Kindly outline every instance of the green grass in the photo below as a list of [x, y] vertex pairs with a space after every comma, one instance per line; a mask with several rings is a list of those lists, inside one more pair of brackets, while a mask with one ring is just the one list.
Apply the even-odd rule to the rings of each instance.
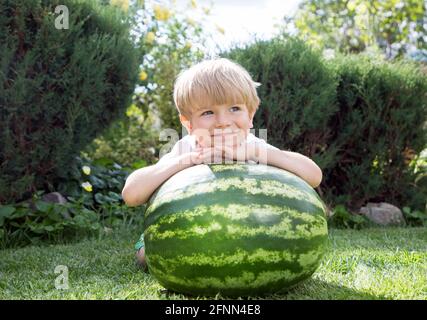
[[[166, 292], [162, 288], [152, 276], [139, 270], [134, 263], [133, 246], [139, 235], [139, 230], [121, 230], [95, 239], [64, 245], [34, 246], [0, 251], [0, 299], [195, 299], [188, 296]], [[427, 228], [373, 228], [359, 231], [349, 230], [330, 230], [330, 247], [320, 267], [313, 277], [295, 287], [286, 294], [265, 297], [272, 299], [427, 299]], [[55, 280], [59, 275], [54, 272], [57, 265], [66, 265], [69, 271], [69, 290], [60, 290], [55, 288]]]

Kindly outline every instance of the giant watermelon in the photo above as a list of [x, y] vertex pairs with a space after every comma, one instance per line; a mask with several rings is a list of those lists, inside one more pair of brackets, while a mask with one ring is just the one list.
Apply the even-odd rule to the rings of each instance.
[[318, 267], [326, 248], [328, 236], [324, 205], [315, 191], [302, 179], [284, 170], [270, 166], [243, 164], [211, 164], [193, 166], [177, 173], [164, 183], [152, 196], [145, 212], [144, 229], [146, 257], [150, 273], [167, 289], [193, 295], [213, 295], [220, 293], [225, 296], [258, 296], [281, 291], [309, 277]]

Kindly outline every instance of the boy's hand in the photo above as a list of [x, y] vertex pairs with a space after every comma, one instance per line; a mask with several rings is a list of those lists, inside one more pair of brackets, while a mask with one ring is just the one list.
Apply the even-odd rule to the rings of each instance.
[[223, 153], [223, 157], [227, 160], [235, 160], [239, 162], [243, 162], [251, 160], [256, 162], [258, 157], [259, 151], [259, 145], [253, 141], [249, 143], [243, 143], [239, 145], [228, 146], [226, 145], [222, 146]]
[[224, 163], [224, 159], [233, 162], [235, 159], [239, 162], [244, 162], [250, 160], [257, 162], [258, 161], [259, 147], [257, 143], [242, 143], [244, 144], [231, 146], [227, 145], [222, 145], [211, 147], [203, 148], [199, 148], [192, 152], [190, 152], [191, 163], [194, 165], [202, 164], [217, 163]]
[[190, 156], [191, 162], [194, 165], [202, 164], [217, 163], [222, 163], [222, 151], [215, 147], [209, 147], [205, 148], [199, 148], [192, 152], [190, 152]]

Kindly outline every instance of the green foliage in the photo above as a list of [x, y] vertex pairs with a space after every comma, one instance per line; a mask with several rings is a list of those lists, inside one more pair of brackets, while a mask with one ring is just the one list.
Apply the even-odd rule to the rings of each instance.
[[132, 168], [124, 168], [108, 159], [99, 159], [95, 161], [84, 159], [78, 157], [71, 170], [72, 176], [60, 183], [58, 191], [67, 197], [68, 202], [64, 204], [49, 203], [42, 200], [43, 191], [39, 191], [34, 194], [31, 200], [15, 204], [0, 206], [0, 247], [9, 247], [26, 245], [30, 243], [67, 241], [84, 236], [92, 236], [109, 229], [125, 225], [133, 225], [141, 219], [145, 207], [129, 208], [123, 204], [121, 193], [126, 177]]
[[[129, 28], [119, 11], [99, 7], [92, 1], [55, 0], [35, 1], [5, 1], [0, 1], [0, 52], [0, 114], [0, 203], [16, 202], [30, 197], [37, 190], [55, 191], [59, 179], [69, 177], [72, 159], [114, 120], [118, 118], [128, 104], [136, 82], [136, 53], [129, 39]], [[59, 30], [55, 28], [55, 9], [56, 5], [66, 5], [69, 10], [69, 29]]]
[[139, 82], [133, 97], [133, 104], [129, 106], [125, 117], [116, 122], [103, 134], [98, 136], [82, 153], [85, 157], [93, 159], [108, 158], [125, 166], [133, 167], [139, 163], [141, 167], [155, 163], [158, 159], [157, 155], [164, 142], [159, 140], [159, 131], [163, 128], [171, 128], [181, 134], [182, 130], [177, 109], [174, 104], [172, 93], [175, 78], [181, 70], [188, 67], [202, 58], [206, 33], [202, 28], [198, 16], [204, 17], [209, 9], [190, 5], [187, 12], [178, 11], [174, 4], [163, 1], [111, 1], [112, 4], [123, 7], [129, 6], [126, 10], [128, 18], [132, 21], [132, 29], [133, 39], [141, 54]]
[[[175, 80], [180, 71], [201, 60], [204, 56], [203, 52], [206, 34], [196, 16], [202, 14], [202, 9], [190, 7], [186, 13], [180, 12], [171, 4], [161, 2], [161, 6], [149, 1], [145, 3], [145, 10], [142, 14], [145, 24], [141, 33], [145, 34], [143, 39], [147, 49], [141, 65], [141, 71], [145, 73], [147, 78], [140, 76], [138, 93], [134, 100], [137, 107], [141, 108], [145, 114], [150, 113], [161, 120], [157, 125], [157, 129], [164, 128], [171, 128], [181, 134], [181, 125], [179, 119], [179, 115], [174, 103], [172, 94]], [[163, 17], [159, 13], [163, 12]]]
[[[101, 219], [109, 217], [112, 213], [117, 219], [126, 220], [126, 212], [127, 208], [123, 203], [121, 193], [127, 177], [132, 171], [141, 166], [140, 162], [135, 163], [130, 167], [124, 167], [108, 158], [102, 158], [95, 160], [77, 157], [72, 169], [72, 176], [62, 181], [59, 185], [58, 191], [62, 194], [66, 195], [69, 200], [82, 206], [98, 212]], [[140, 206], [136, 211], [144, 211], [144, 206]], [[119, 221], [111, 222], [112, 226]], [[129, 212], [133, 211], [129, 208]]]
[[0, 248], [26, 245], [30, 243], [37, 244], [43, 241], [56, 241], [63, 239], [93, 234], [95, 232], [100, 231], [101, 227], [98, 214], [91, 210], [86, 209], [72, 203], [67, 203], [62, 205], [45, 202], [39, 199], [41, 193], [37, 193], [34, 197], [32, 202], [24, 202], [19, 204], [0, 206]]
[[359, 56], [345, 56], [330, 61], [330, 65], [339, 79], [337, 94], [338, 112], [329, 119], [327, 127], [330, 133], [322, 158], [330, 160], [321, 164], [325, 176], [322, 185], [326, 198], [332, 201], [341, 195], [348, 195], [344, 202], [349, 208], [356, 210], [365, 203], [385, 201], [401, 207], [407, 205], [419, 210], [425, 210], [425, 192], [414, 185], [416, 176], [410, 164], [412, 159], [424, 149], [427, 143], [427, 135], [425, 125], [427, 112], [427, 81], [414, 64], [397, 62], [393, 63], [372, 60]]
[[[130, 209], [122, 205], [111, 203], [105, 205], [100, 209], [95, 211], [87, 208], [82, 204], [83, 200], [76, 200], [69, 198], [70, 201], [64, 204], [59, 204], [46, 202], [40, 199], [42, 192], [38, 192], [34, 196], [32, 200], [17, 204], [0, 206], [0, 248], [18, 247], [32, 244], [68, 242], [85, 237], [92, 237], [104, 232], [109, 232], [120, 227], [139, 224], [140, 218], [140, 209]], [[109, 195], [109, 197], [101, 200], [102, 202], [111, 201], [114, 195]]]
[[[98, 205], [104, 204], [103, 199], [108, 199], [108, 202], [115, 203], [121, 201], [121, 192], [128, 172], [120, 165], [107, 158], [101, 158], [95, 161], [84, 159], [77, 157], [71, 169], [72, 175], [59, 183], [58, 192], [72, 198], [82, 199], [84, 205], [91, 207], [95, 210]], [[89, 188], [85, 189], [81, 184], [88, 183]], [[90, 171], [88, 175], [84, 171], [86, 166]], [[89, 189], [89, 191], [84, 190]]]
[[412, 211], [409, 207], [403, 207], [403, 213], [406, 221], [408, 225], [413, 226], [427, 226], [427, 211], [423, 212], [419, 210]]
[[297, 30], [299, 36], [310, 44], [320, 48], [333, 48], [345, 53], [358, 53], [364, 51], [368, 48], [378, 48], [389, 58], [401, 56], [414, 47], [420, 49], [427, 49], [427, 30], [425, 26], [427, 22], [427, 5], [425, 1], [419, 0], [402, 1], [398, 0], [378, 1], [356, 0], [347, 1], [341, 0], [305, 0], [299, 5], [299, 9], [293, 19], [288, 19], [288, 23], [293, 23]]
[[327, 124], [328, 119], [338, 111], [335, 101], [336, 80], [334, 76], [323, 64], [319, 53], [313, 50], [298, 39], [289, 39], [285, 41], [274, 39], [270, 41], [261, 41], [244, 48], [236, 48], [223, 55], [238, 62], [249, 71], [254, 80], [261, 83], [258, 91], [261, 101], [261, 105], [254, 118], [254, 129], [267, 129], [268, 142], [282, 149], [287, 149], [300, 152], [318, 161], [317, 154], [324, 149], [326, 140], [329, 135]]
[[347, 229], [360, 229], [369, 225], [370, 225], [369, 221], [365, 217], [361, 215], [353, 214], [346, 209], [344, 205], [338, 205], [333, 209], [333, 214], [329, 217], [328, 222], [328, 227], [330, 227], [342, 229], [342, 228]]
[[[33, 299], [41, 300], [109, 299], [126, 300], [194, 300], [195, 297], [162, 290], [161, 286], [152, 275], [139, 271], [132, 262], [130, 245], [140, 236], [141, 230], [135, 227], [121, 229], [96, 238], [64, 245], [52, 246], [37, 246], [1, 251], [0, 268], [2, 275], [0, 279], [0, 300], [13, 300]], [[330, 245], [320, 267], [311, 278], [285, 293], [261, 298], [279, 300], [380, 300], [426, 300], [426, 266], [427, 254], [426, 250], [427, 228], [372, 228], [361, 230], [344, 230], [332, 229], [329, 233]], [[67, 266], [69, 270], [69, 290], [57, 290], [54, 285], [58, 275], [53, 272], [58, 264]], [[216, 301], [228, 298], [217, 294]], [[196, 298], [204, 300], [213, 298], [200, 296]], [[247, 296], [240, 299], [248, 300]]]
[[[414, 197], [413, 201], [406, 204], [410, 207], [415, 207], [422, 211], [426, 217], [427, 215], [427, 155], [427, 149], [425, 149], [419, 154], [414, 156], [412, 161], [410, 162], [410, 166], [414, 173], [415, 177], [414, 183], [412, 185], [417, 191], [416, 193], [419, 197]], [[424, 202], [424, 208], [421, 207]]]
[[152, 123], [148, 113], [144, 116], [139, 108], [132, 104], [127, 110], [125, 118], [112, 124], [105, 133], [95, 139], [82, 153], [85, 158], [89, 158], [93, 160], [109, 159], [109, 161], [119, 163], [124, 166], [136, 169], [153, 164], [159, 159], [154, 155], [158, 154], [158, 133], [152, 127]]
[[322, 60], [319, 54], [308, 47], [299, 40], [289, 38], [258, 42], [245, 48], [238, 48], [224, 54], [242, 64], [261, 85], [259, 91], [261, 106], [254, 119], [254, 129], [267, 129], [268, 142], [282, 149], [296, 151], [313, 159], [323, 170], [323, 180], [319, 192], [329, 204], [343, 204], [352, 211], [357, 211], [364, 203], [385, 201], [400, 207], [409, 206], [415, 210], [425, 210], [426, 202], [425, 180], [420, 172], [416, 173], [411, 161], [427, 146], [427, 135], [425, 125], [427, 112], [427, 80], [415, 64], [399, 62], [392, 63], [379, 60], [371, 60], [361, 56], [343, 56], [327, 61]]

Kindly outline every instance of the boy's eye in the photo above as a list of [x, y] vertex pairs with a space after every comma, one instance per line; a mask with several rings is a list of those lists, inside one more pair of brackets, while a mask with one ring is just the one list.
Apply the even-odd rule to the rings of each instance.
[[206, 111], [202, 113], [201, 116], [208, 115], [210, 113], [212, 113], [212, 111]]
[[[236, 111], [239, 111], [241, 108], [237, 106], [234, 106], [229, 109], [234, 112]], [[208, 111], [204, 111], [201, 115], [202, 116], [213, 114], [213, 112], [209, 110]]]

